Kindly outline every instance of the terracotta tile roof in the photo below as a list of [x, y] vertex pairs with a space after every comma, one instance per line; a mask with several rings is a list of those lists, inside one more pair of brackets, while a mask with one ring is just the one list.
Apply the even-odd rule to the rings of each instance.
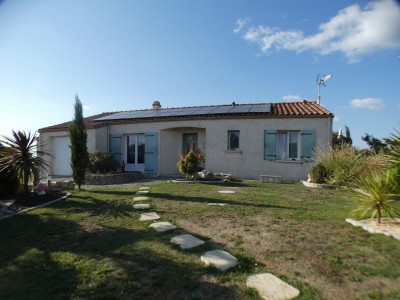
[[[314, 101], [305, 101], [299, 102], [266, 103], [250, 104], [221, 105], [186, 107], [164, 108], [159, 110], [161, 116], [156, 116], [146, 117], [145, 114], [154, 112], [154, 109], [142, 110], [137, 110], [122, 112], [108, 112], [84, 118], [86, 128], [96, 128], [105, 126], [106, 122], [133, 122], [159, 120], [193, 119], [219, 117], [231, 118], [232, 117], [248, 117], [255, 116], [268, 118], [269, 117], [299, 117], [304, 118], [311, 117], [328, 117], [333, 118], [333, 114], [318, 104]], [[44, 131], [50, 131], [67, 130], [72, 121], [51, 126], [40, 129], [39, 132]], [[196, 111], [196, 109], [210, 109], [210, 113], [199, 115], [193, 114], [191, 115], [185, 114], [185, 111]], [[241, 112], [241, 107], [247, 106], [262, 107], [262, 110], [255, 109], [254, 111]], [[238, 112], [233, 113], [228, 111], [229, 107], [235, 107]], [[132, 118], [122, 116], [134, 113], [138, 117]], [[264, 109], [270, 105], [270, 109]], [[174, 114], [175, 111], [181, 113]], [[116, 114], [116, 118], [111, 116]], [[216, 112], [221, 110], [221, 113]], [[110, 117], [105, 119], [100, 118]]]
[[295, 102], [271, 103], [271, 114], [277, 116], [328, 116], [333, 117], [333, 114], [320, 105], [313, 101], [307, 101], [305, 100], [301, 102]]
[[[84, 123], [87, 129], [102, 127], [104, 124], [104, 122], [93, 122], [93, 120], [114, 114], [116, 112], [105, 112], [103, 113], [91, 116], [84, 118]], [[68, 121], [60, 124], [54, 125], [39, 129], [39, 132], [44, 131], [55, 131], [68, 130], [69, 126], [71, 125], [72, 121]]]

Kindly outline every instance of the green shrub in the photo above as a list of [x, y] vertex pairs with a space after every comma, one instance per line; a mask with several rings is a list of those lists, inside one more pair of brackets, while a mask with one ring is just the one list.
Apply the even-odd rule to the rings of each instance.
[[89, 163], [88, 168], [89, 172], [94, 173], [99, 173], [103, 174], [115, 172], [118, 166], [118, 163], [111, 154], [99, 151], [95, 151], [97, 152], [89, 153]]
[[367, 156], [353, 147], [348, 145], [344, 145], [341, 147], [337, 147], [331, 148], [329, 152], [317, 151], [316, 158], [317, 162], [325, 167], [329, 175], [326, 183], [339, 186], [355, 187], [358, 180], [362, 172], [363, 172], [370, 167], [367, 167], [368, 163]]
[[313, 168], [311, 171], [310, 178], [311, 176], [311, 182], [321, 184], [326, 184], [328, 181], [330, 175], [328, 170], [325, 165], [324, 165], [321, 163], [317, 163]]
[[181, 172], [185, 175], [186, 179], [189, 179], [189, 177], [193, 177], [195, 173], [198, 169], [203, 159], [202, 156], [199, 151], [191, 151], [185, 156], [181, 156], [180, 160], [178, 161], [177, 166], [180, 172]]
[[5, 196], [13, 195], [14, 194], [18, 191], [20, 183], [18, 176], [15, 172], [7, 171], [3, 171], [5, 172], [0, 172], [0, 195]]

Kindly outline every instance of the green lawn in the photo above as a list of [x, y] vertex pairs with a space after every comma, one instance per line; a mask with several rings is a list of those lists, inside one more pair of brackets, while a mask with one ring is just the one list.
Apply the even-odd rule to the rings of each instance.
[[[114, 188], [106, 187], [73, 192], [71, 197], [46, 208], [38, 209], [0, 222], [0, 299], [236, 299], [259, 299], [257, 293], [245, 286], [247, 276], [254, 273], [271, 272], [300, 290], [301, 294], [297, 299], [400, 299], [400, 241], [381, 235], [372, 235], [343, 221], [354, 207], [351, 191], [308, 189], [299, 184], [264, 184], [254, 181], [230, 184], [192, 184], [165, 182], [150, 185], [149, 202], [161, 216], [161, 221], [170, 221], [180, 228], [172, 232], [158, 233], [147, 227], [151, 222], [139, 222], [139, 212], [133, 210], [132, 199], [139, 186], [135, 185]], [[199, 257], [203, 252], [213, 249], [224, 249], [239, 258], [239, 265], [227, 272], [220, 272], [211, 267], [204, 267]], [[179, 233], [189, 233], [206, 240], [205, 245], [189, 250], [182, 250], [168, 241]], [[207, 202], [226, 202], [227, 206], [206, 206]], [[235, 194], [219, 194], [220, 189], [235, 189]]]

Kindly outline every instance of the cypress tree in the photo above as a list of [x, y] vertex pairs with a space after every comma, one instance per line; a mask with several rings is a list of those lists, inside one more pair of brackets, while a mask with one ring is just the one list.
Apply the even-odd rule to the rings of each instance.
[[86, 129], [83, 118], [82, 104], [77, 94], [75, 97], [74, 114], [74, 119], [71, 124], [69, 128], [69, 133], [71, 144], [71, 163], [72, 173], [74, 181], [78, 186], [78, 190], [81, 190], [81, 185], [85, 183], [85, 179], [88, 162], [87, 138], [87, 134]]

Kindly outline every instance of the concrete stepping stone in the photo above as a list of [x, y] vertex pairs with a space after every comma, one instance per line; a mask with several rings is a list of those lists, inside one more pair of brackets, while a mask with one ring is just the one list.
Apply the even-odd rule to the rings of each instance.
[[137, 196], [139, 197], [135, 197], [134, 196], [133, 201], [139, 201], [148, 200], [149, 198], [145, 196]]
[[136, 192], [136, 195], [141, 195], [148, 194], [149, 191], [147, 190], [140, 190]]
[[228, 190], [222, 190], [218, 191], [219, 193], [226, 194], [234, 194], [235, 192], [236, 191]]
[[225, 206], [228, 204], [226, 203], [209, 203], [206, 205], [217, 206]]
[[148, 204], [134, 204], [133, 207], [135, 209], [146, 209], [150, 208], [150, 205]]
[[142, 213], [140, 216], [140, 221], [144, 221], [155, 220], [160, 219], [160, 217], [157, 213], [153, 212], [150, 212], [146, 213]]
[[177, 227], [169, 222], [158, 222], [150, 225], [150, 227], [154, 229], [158, 232], [163, 232], [176, 229]]
[[204, 253], [201, 257], [201, 261], [202, 261], [207, 265], [213, 265], [218, 269], [222, 271], [224, 271], [230, 268], [235, 266], [238, 262], [237, 258], [232, 255], [229, 253], [223, 250], [214, 250]]
[[172, 238], [171, 241], [173, 243], [177, 244], [183, 249], [188, 249], [201, 245], [205, 243], [204, 241], [193, 236], [189, 234], [183, 234], [185, 235], [180, 235]]
[[247, 278], [246, 284], [248, 287], [255, 288], [263, 299], [273, 300], [277, 300], [292, 299], [296, 297], [300, 294], [300, 291], [280, 279], [272, 274], [268, 273], [264, 273], [260, 274], [252, 275]]

